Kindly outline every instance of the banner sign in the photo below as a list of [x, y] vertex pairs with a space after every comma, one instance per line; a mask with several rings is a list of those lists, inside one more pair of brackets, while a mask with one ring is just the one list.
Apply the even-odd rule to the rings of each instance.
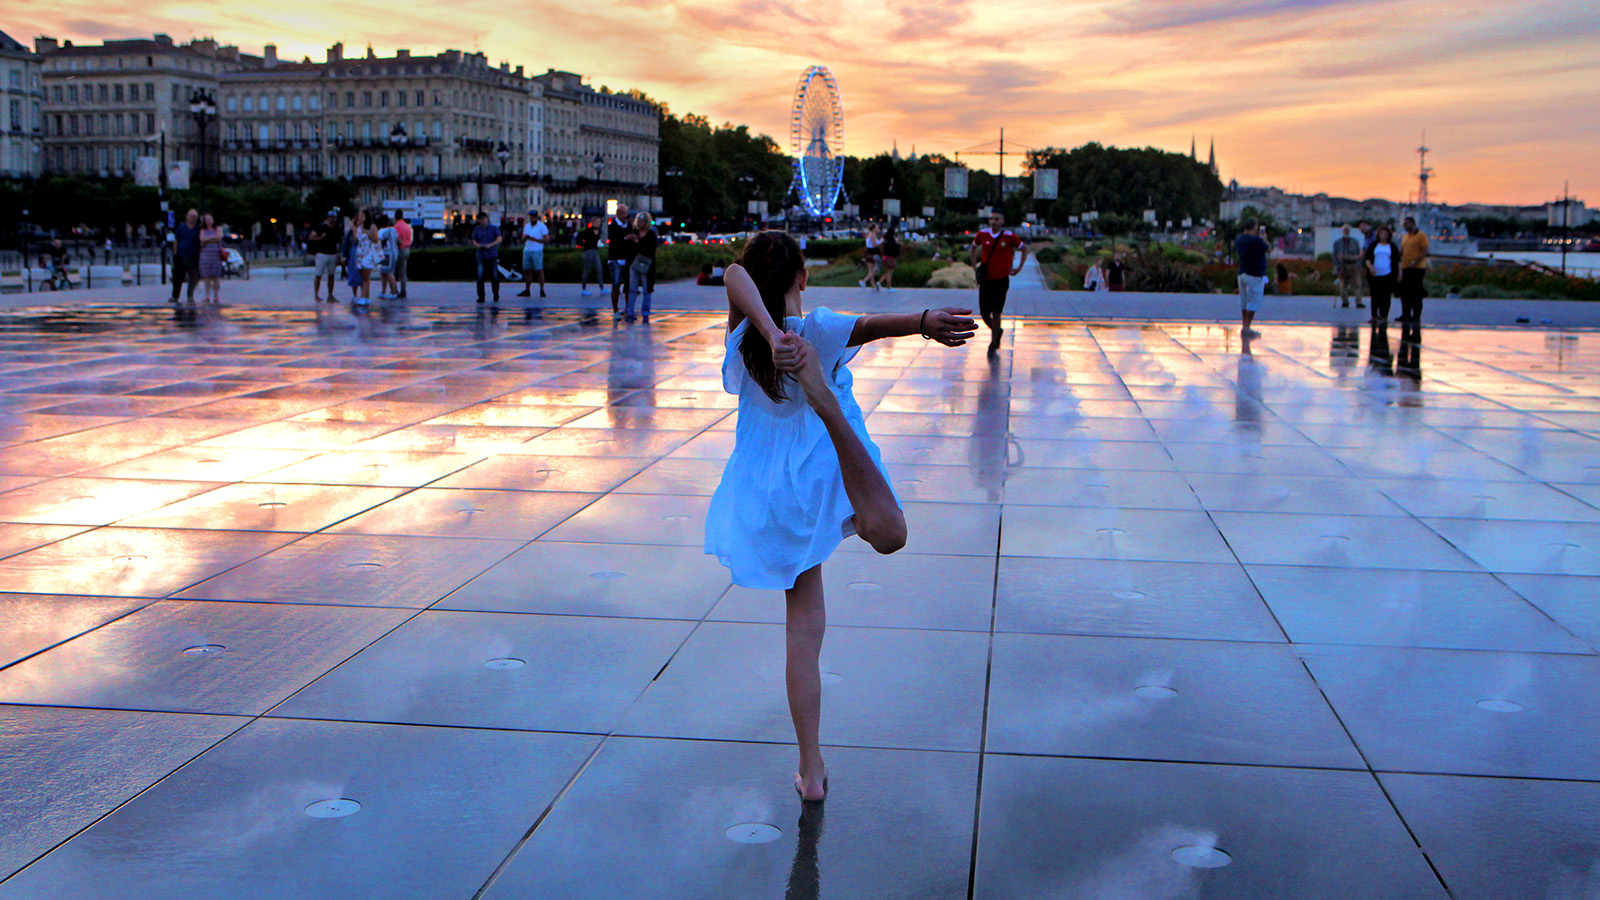
[[946, 167], [945, 172], [945, 178], [944, 197], [949, 198], [966, 198], [968, 194], [968, 170], [963, 167]]

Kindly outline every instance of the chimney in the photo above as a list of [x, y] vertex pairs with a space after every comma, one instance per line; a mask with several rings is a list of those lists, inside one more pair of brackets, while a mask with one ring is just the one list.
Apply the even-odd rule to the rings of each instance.
[[344, 45], [340, 42], [334, 44], [328, 48], [326, 55], [326, 62], [331, 63], [342, 62]]
[[411, 54], [409, 49], [397, 49], [395, 54], [397, 59], [409, 59]]
[[515, 67], [515, 74], [520, 77], [524, 74], [524, 65], [519, 65]]
[[191, 40], [188, 45], [190, 49], [203, 55], [214, 58], [216, 54], [217, 44], [215, 40], [210, 38]]
[[227, 45], [218, 48], [217, 54], [218, 58], [226, 61], [237, 62], [239, 59], [239, 49], [237, 46]]
[[63, 49], [72, 48], [74, 45], [72, 39], [66, 39], [63, 44]]
[[35, 53], [42, 55], [56, 51], [59, 47], [58, 40], [52, 37], [41, 36], [35, 38], [34, 45]]
[[278, 64], [277, 49], [276, 44], [264, 44], [263, 61], [264, 68], [273, 68]]
[[369, 44], [366, 49], [366, 56], [365, 58], [369, 60], [376, 59], [375, 51], [371, 44]]
[[154, 42], [167, 46], [173, 46], [173, 40], [169, 35], [162, 33], [158, 33], [153, 36]]

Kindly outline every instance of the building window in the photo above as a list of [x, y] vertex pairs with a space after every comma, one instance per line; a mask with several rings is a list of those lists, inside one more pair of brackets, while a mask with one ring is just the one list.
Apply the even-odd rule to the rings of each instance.
[[363, 155], [362, 160], [362, 176], [371, 176], [373, 172], [372, 159], [372, 155]]
[[78, 147], [75, 146], [70, 148], [70, 168], [75, 171], [80, 168], [80, 152]]
[[124, 118], [122, 114], [116, 114], [114, 117], [114, 134], [119, 135], [124, 135]]
[[279, 122], [276, 127], [277, 138], [281, 141], [287, 138], [286, 123]]
[[243, 97], [243, 110], [246, 112], [254, 112], [254, 98], [249, 96]]
[[373, 96], [372, 92], [368, 91], [363, 93], [363, 108], [371, 108], [373, 104]]
[[389, 105], [389, 91], [382, 91], [379, 95], [379, 106], [386, 109]]
[[270, 107], [268, 97], [264, 95], [259, 96], [258, 107], [262, 113], [269, 111]]
[[108, 86], [104, 84], [100, 84], [98, 87], [98, 99], [100, 103], [104, 103], [108, 102]]
[[146, 113], [146, 119], [145, 134], [155, 134], [155, 117], [154, 113]]
[[372, 121], [364, 121], [362, 124], [362, 138], [370, 141], [372, 138]]
[[291, 107], [295, 111], [302, 111], [303, 99], [301, 95], [295, 95], [292, 99]]
[[124, 98], [124, 88], [122, 84], [116, 84], [114, 87], [114, 102], [123, 102]]
[[425, 105], [425, 91], [421, 90], [417, 90], [415, 93], [415, 106], [421, 107]]
[[407, 93], [404, 91], [396, 91], [396, 98], [397, 106], [404, 107], [407, 105]]
[[233, 96], [229, 96], [226, 100], [226, 110], [229, 112], [236, 112], [238, 108], [238, 99]]
[[226, 127], [226, 134], [227, 140], [232, 141], [237, 140], [237, 123], [229, 122]]
[[276, 98], [276, 109], [281, 112], [287, 110], [287, 98], [281, 95]]
[[354, 98], [355, 96], [354, 92], [346, 92], [345, 97], [345, 108], [352, 108], [355, 106], [355, 102]]
[[73, 85], [67, 87], [67, 98], [69, 102], [76, 103], [78, 100], [78, 91], [77, 86]]
[[146, 83], [144, 86], [144, 99], [147, 101], [153, 101], [154, 97], [154, 83]]
[[54, 86], [52, 92], [53, 102], [60, 103], [63, 101], [63, 88], [60, 86]]
[[355, 161], [354, 156], [347, 156], [345, 159], [345, 171], [346, 177], [354, 178], [355, 174]]
[[[320, 110], [320, 94], [313, 94], [308, 97], [308, 106], [309, 110], [316, 111]], [[336, 95], [330, 94], [330, 98]]]

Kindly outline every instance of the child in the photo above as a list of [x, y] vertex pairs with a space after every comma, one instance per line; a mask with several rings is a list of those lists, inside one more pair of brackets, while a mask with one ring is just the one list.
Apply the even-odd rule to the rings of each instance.
[[733, 582], [749, 588], [785, 590], [787, 603], [786, 687], [801, 758], [794, 786], [804, 801], [824, 800], [828, 779], [819, 744], [821, 693], [819, 657], [825, 626], [821, 565], [845, 537], [859, 535], [881, 553], [893, 553], [906, 543], [906, 523], [852, 393], [853, 379], [846, 365], [861, 344], [877, 339], [918, 334], [953, 348], [974, 336], [970, 310], [926, 310], [920, 313], [848, 316], [821, 307], [802, 317], [801, 296], [808, 280], [804, 257], [794, 239], [782, 231], [759, 233], [725, 275], [730, 308], [723, 376], [725, 390], [739, 397], [735, 446], [708, 512], [705, 549], [731, 570]]

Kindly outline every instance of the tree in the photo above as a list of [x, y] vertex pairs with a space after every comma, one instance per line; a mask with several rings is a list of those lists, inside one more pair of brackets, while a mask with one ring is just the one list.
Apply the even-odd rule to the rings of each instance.
[[681, 117], [665, 112], [661, 125], [660, 166], [665, 176], [662, 182], [663, 208], [675, 220], [695, 228], [733, 227], [748, 220], [748, 200], [766, 200], [774, 211], [782, 207], [792, 179], [792, 164], [769, 135], [751, 133], [747, 126], [726, 124], [714, 128], [707, 118], [690, 113]]
[[1144, 210], [1153, 209], [1158, 220], [1178, 222], [1187, 217], [1196, 220], [1213, 217], [1224, 192], [1222, 183], [1209, 167], [1185, 155], [1151, 148], [1118, 149], [1091, 142], [1075, 149], [1048, 148], [1028, 152], [1029, 169], [1053, 168], [1060, 171], [1060, 198], [1045, 214], [1051, 224], [1065, 224], [1068, 216], [1090, 211], [1127, 216], [1142, 220]]

